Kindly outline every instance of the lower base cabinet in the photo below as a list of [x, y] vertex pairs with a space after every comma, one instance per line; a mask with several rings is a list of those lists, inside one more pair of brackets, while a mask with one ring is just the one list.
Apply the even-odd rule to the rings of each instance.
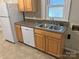
[[22, 33], [21, 26], [16, 24], [15, 26], [16, 30], [16, 34], [17, 40], [18, 42], [22, 42], [23, 43], [24, 42], [23, 39]]
[[[18, 41], [21, 42], [25, 43], [40, 50], [52, 55], [60, 58], [61, 57], [62, 57], [64, 49], [64, 38], [62, 33], [58, 33], [45, 31], [44, 30], [34, 29], [34, 32], [36, 33], [33, 34], [33, 29], [25, 27], [22, 27], [19, 25], [14, 26], [16, 27], [16, 33]], [[33, 35], [35, 35], [35, 43], [34, 40], [34, 36]], [[28, 38], [30, 39], [27, 39]]]
[[59, 56], [61, 43], [61, 40], [58, 40], [52, 37], [48, 37], [47, 35], [46, 40], [46, 52], [53, 55], [58, 56]]
[[64, 44], [62, 43], [64, 43], [63, 34], [59, 33], [57, 33], [49, 32], [37, 29], [35, 29], [35, 44], [37, 49], [38, 47], [38, 49], [43, 51], [49, 54], [53, 55], [57, 57], [62, 57], [64, 48]]
[[43, 51], [45, 51], [45, 40], [43, 35], [35, 34], [35, 37], [36, 41], [35, 39], [36, 44], [35, 42], [36, 48], [37, 48]]

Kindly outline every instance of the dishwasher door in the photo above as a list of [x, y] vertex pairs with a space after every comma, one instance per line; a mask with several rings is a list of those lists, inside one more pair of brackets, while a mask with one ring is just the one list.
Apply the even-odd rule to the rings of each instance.
[[22, 30], [23, 37], [24, 43], [33, 47], [35, 47], [34, 37], [34, 33], [33, 28], [30, 28], [22, 26], [21, 28]]

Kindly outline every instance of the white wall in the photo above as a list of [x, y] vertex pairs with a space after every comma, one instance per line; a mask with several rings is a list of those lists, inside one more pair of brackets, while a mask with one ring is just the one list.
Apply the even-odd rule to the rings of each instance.
[[[2, 31], [1, 23], [1, 19], [0, 22], [0, 31]], [[0, 5], [3, 1], [4, 0], [0, 0]]]
[[45, 4], [45, 0], [41, 0], [41, 18], [44, 19], [45, 19], [46, 14], [45, 16], [45, 8], [46, 10], [45, 6], [46, 8]]
[[0, 3], [4, 1], [2, 0], [0, 0]]
[[[70, 15], [70, 16], [69, 20], [71, 24], [78, 24], [79, 26], [79, 0], [72, 0], [71, 10]], [[71, 49], [78, 50], [79, 52], [79, 32], [78, 31], [74, 31], [70, 30], [71, 34], [71, 39], [70, 40], [66, 40], [66, 47], [73, 48]]]
[[0, 3], [4, 1], [8, 3], [17, 3], [19, 1], [17, 0], [0, 0]]
[[70, 22], [75, 24], [79, 24], [79, 0], [72, 0], [72, 4], [70, 17]]
[[4, 0], [5, 2], [10, 3], [17, 3], [18, 0]]

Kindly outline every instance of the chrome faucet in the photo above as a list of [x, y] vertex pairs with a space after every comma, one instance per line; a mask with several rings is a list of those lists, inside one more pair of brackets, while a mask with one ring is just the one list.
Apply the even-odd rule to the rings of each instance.
[[55, 21], [53, 17], [50, 17], [50, 24], [55, 24]]
[[59, 23], [56, 22], [53, 17], [50, 17], [50, 24], [51, 24], [55, 25], [59, 27], [60, 26]]

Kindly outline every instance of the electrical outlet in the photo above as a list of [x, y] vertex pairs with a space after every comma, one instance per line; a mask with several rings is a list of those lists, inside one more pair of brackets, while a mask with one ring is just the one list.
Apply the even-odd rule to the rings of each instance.
[[68, 34], [67, 39], [71, 39], [71, 34]]

